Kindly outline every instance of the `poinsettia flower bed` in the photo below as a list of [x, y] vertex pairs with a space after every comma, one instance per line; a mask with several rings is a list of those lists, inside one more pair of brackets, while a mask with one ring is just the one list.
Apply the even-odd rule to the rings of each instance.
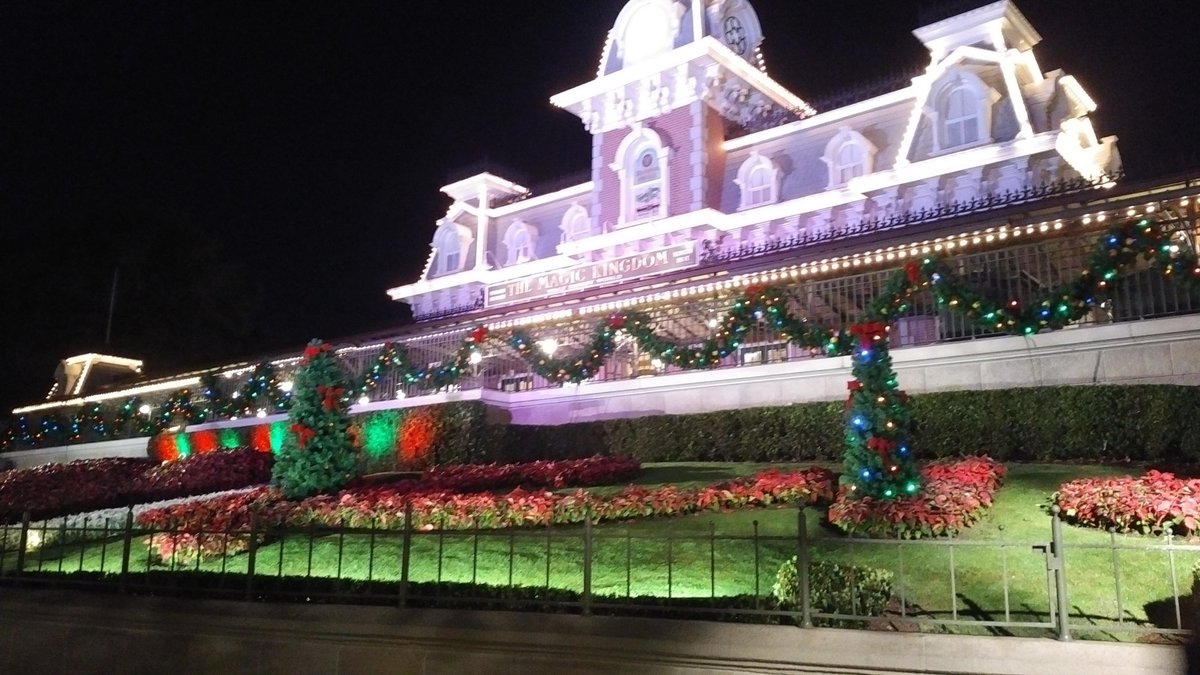
[[1200, 479], [1181, 479], [1170, 473], [1151, 471], [1140, 477], [1097, 478], [1076, 480], [1063, 484], [1050, 500], [1060, 508], [1064, 520], [1084, 527], [1113, 528], [1121, 532], [1136, 532], [1146, 534], [1161, 534], [1169, 532], [1182, 535], [1192, 535], [1200, 531]]
[[248, 544], [252, 513], [257, 515], [256, 532], [278, 527], [368, 527], [394, 529], [403, 528], [406, 510], [411, 509], [413, 527], [422, 530], [482, 528], [487, 529], [581, 523], [590, 515], [596, 522], [658, 516], [677, 516], [709, 510], [764, 507], [780, 504], [816, 504], [832, 500], [834, 473], [821, 469], [793, 472], [767, 471], [751, 477], [694, 489], [630, 486], [615, 494], [603, 495], [581, 490], [567, 494], [518, 488], [506, 494], [427, 491], [420, 483], [344, 491], [336, 495], [324, 495], [288, 503], [276, 490], [264, 489], [225, 499], [146, 512], [137, 521], [140, 526], [172, 532], [152, 535], [151, 544], [163, 559], [218, 555], [244, 550]]
[[65, 464], [50, 464], [26, 470], [6, 472], [0, 480], [0, 522], [18, 523], [27, 510], [35, 521], [72, 514], [223, 491], [264, 484], [270, 480], [273, 456], [249, 449], [190, 456], [177, 462], [161, 465], [148, 460], [125, 458], [112, 458], [76, 461]]
[[848, 534], [880, 538], [902, 538], [907, 539], [954, 536], [980, 519], [992, 505], [995, 493], [1002, 483], [1007, 471], [1003, 465], [987, 457], [973, 457], [964, 459], [939, 460], [922, 467], [922, 488], [916, 496], [887, 501], [870, 498], [852, 499], [844, 486], [828, 512], [828, 520]]
[[563, 488], [618, 484], [636, 477], [641, 469], [640, 461], [629, 457], [613, 456], [595, 456], [587, 459], [552, 461], [540, 461], [513, 464], [453, 465], [427, 469], [422, 476], [422, 483], [428, 487], [436, 486], [448, 491], [467, 492], [479, 492], [507, 487], [541, 487], [558, 489]]
[[[229, 497], [256, 489], [251, 487], [163, 500], [148, 503], [84, 512], [38, 521], [31, 521], [29, 531], [41, 547], [56, 544], [103, 539], [124, 529], [129, 512], [133, 512], [134, 520], [144, 512], [178, 505], [189, 502], [196, 502]], [[6, 550], [16, 550], [21, 532], [19, 527], [7, 527]]]

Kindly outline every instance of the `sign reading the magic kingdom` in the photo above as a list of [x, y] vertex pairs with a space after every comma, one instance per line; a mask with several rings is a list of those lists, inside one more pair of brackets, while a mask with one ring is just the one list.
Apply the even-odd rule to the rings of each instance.
[[697, 265], [698, 259], [695, 244], [689, 243], [610, 260], [578, 265], [572, 267], [487, 286], [487, 306], [491, 307], [542, 298], [550, 295], [580, 290], [688, 268]]

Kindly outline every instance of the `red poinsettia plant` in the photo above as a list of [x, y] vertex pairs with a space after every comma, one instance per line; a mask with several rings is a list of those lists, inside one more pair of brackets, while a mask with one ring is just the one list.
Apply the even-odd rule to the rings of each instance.
[[963, 459], [940, 460], [928, 464], [921, 469], [922, 487], [917, 495], [895, 500], [878, 500], [871, 498], [849, 499], [845, 487], [828, 511], [828, 521], [849, 534], [873, 537], [912, 539], [926, 537], [954, 536], [983, 517], [992, 505], [995, 493], [1002, 483], [1007, 471], [1003, 465], [987, 457], [972, 457]]
[[1167, 472], [1150, 471], [1142, 476], [1080, 479], [1063, 484], [1051, 499], [1051, 503], [1060, 507], [1064, 520], [1086, 527], [1113, 528], [1118, 531], [1151, 534], [1172, 533], [1191, 536], [1200, 531], [1200, 479], [1184, 479]]

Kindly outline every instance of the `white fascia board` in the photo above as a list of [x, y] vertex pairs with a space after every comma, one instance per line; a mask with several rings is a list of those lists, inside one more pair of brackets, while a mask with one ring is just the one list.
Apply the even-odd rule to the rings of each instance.
[[1019, 139], [1005, 143], [984, 146], [908, 164], [903, 167], [862, 177], [855, 186], [859, 192], [868, 192], [930, 179], [934, 177], [981, 167], [1000, 162], [1054, 150], [1059, 131], [1041, 133], [1027, 139]]
[[1073, 98], [1089, 113], [1096, 111], [1098, 106], [1094, 99], [1087, 93], [1077, 79], [1071, 75], [1064, 75], [1058, 80], [1064, 91]]
[[673, 69], [705, 57], [730, 71], [736, 76], [769, 96], [782, 106], [798, 110], [805, 116], [815, 114], [815, 110], [803, 100], [741, 58], [737, 56], [718, 40], [709, 35], [701, 40], [693, 42], [637, 65], [596, 79], [550, 97], [551, 104], [575, 112], [574, 108], [595, 97], [636, 84], [653, 75]]
[[816, 111], [809, 104], [745, 60], [735, 54], [722, 42], [711, 36], [706, 36], [699, 42], [705, 49], [705, 53], [719, 64], [747, 83], [768, 94], [779, 104], [799, 112], [806, 117], [815, 115]]
[[581, 104], [585, 101], [637, 83], [651, 75], [678, 67], [704, 55], [706, 51], [700, 43], [693, 42], [637, 65], [596, 79], [550, 97], [551, 104], [559, 108], [568, 109]]
[[594, 189], [594, 183], [590, 181], [579, 185], [570, 187], [551, 193], [544, 194], [501, 207], [488, 210], [488, 215], [493, 218], [501, 218], [562, 200], [574, 198], [589, 194]]
[[526, 276], [552, 271], [573, 265], [578, 261], [568, 257], [560, 255], [495, 270], [471, 270], [461, 273], [389, 289], [386, 293], [395, 301], [458, 287], [474, 283], [488, 285]]
[[113, 365], [135, 369], [139, 369], [143, 367], [143, 362], [139, 360], [95, 353], [86, 354], [75, 356], [64, 359], [64, 364], [73, 365], [92, 361], [109, 365]]
[[560, 244], [558, 250], [563, 255], [578, 255], [601, 249], [642, 240], [696, 227], [712, 227], [725, 232], [733, 227], [730, 215], [710, 208], [706, 208], [668, 218], [617, 230], [579, 241]]
[[562, 255], [557, 255], [550, 257], [489, 271], [485, 276], [485, 283], [491, 284], [543, 273], [549, 272], [571, 266], [579, 262], [573, 258]]
[[484, 283], [485, 270], [469, 270], [469, 271], [428, 280], [422, 280], [415, 283], [389, 289], [386, 293], [394, 300], [398, 300], [457, 287], [473, 283]]
[[172, 390], [197, 386], [201, 383], [200, 377], [185, 378], [133, 387], [112, 392], [19, 408], [15, 408], [12, 414], [19, 415], [40, 411], [106, 401], [168, 390]]
[[820, 113], [808, 118], [724, 142], [723, 149], [728, 152], [740, 150], [755, 145], [775, 140], [797, 133], [835, 123], [882, 108], [903, 103], [915, 99], [916, 95], [915, 89], [911, 85], [902, 89], [833, 110]]
[[481, 187], [487, 188], [489, 191], [504, 192], [515, 194], [523, 194], [529, 191], [526, 188], [506, 179], [501, 178], [490, 173], [485, 172], [442, 187], [440, 191], [459, 201], [463, 201], [467, 199], [477, 197]]

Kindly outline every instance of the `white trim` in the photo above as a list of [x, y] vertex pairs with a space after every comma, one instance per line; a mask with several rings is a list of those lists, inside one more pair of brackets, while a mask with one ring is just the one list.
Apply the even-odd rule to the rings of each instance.
[[[810, 116], [817, 113], [810, 105], [727, 48], [723, 43], [710, 36], [688, 44], [638, 65], [596, 79], [550, 97], [551, 104], [586, 117], [583, 106], [586, 102], [590, 106], [592, 100], [640, 83], [653, 75], [691, 64], [695, 61], [698, 68], [705, 69], [713, 65], [725, 68], [754, 88], [767, 95], [777, 105], [796, 110], [803, 116]], [[705, 63], [705, 58], [712, 63]]]
[[[826, 146], [822, 160], [827, 166], [829, 174], [829, 179], [826, 189], [831, 190], [844, 187], [858, 178], [872, 174], [875, 170], [875, 159], [878, 151], [875, 145], [858, 132], [848, 127], [842, 127]], [[841, 161], [841, 152], [848, 147], [856, 147], [862, 152], [862, 173], [847, 180], [843, 181], [841, 175], [844, 166]]]
[[533, 197], [501, 207], [488, 210], [491, 217], [498, 218], [516, 214], [534, 208], [558, 201], [580, 196], [591, 193], [595, 186], [593, 182], [589, 181], [585, 183], [542, 195]]
[[[511, 223], [506, 229], [502, 241], [505, 247], [505, 260], [504, 267], [510, 267], [523, 264], [537, 260], [537, 246], [538, 232], [536, 227], [519, 218]], [[519, 237], [523, 237], [523, 241], [518, 242]]]
[[128, 397], [167, 390], [198, 386], [202, 383], [200, 377], [188, 377], [165, 382], [144, 385], [107, 393], [17, 408], [13, 410], [12, 414], [19, 415], [51, 409], [81, 405]]
[[[740, 199], [739, 211], [751, 209], [777, 203], [779, 198], [780, 174], [778, 167], [771, 159], [759, 153], [755, 149], [739, 168], [738, 175], [733, 181], [739, 187]], [[754, 172], [760, 170], [764, 170], [768, 173], [767, 198], [756, 201], [749, 201], [753, 194], [747, 187]]]
[[907, 102], [917, 97], [916, 88], [911, 86], [857, 103], [814, 115], [798, 121], [776, 127], [735, 139], [725, 141], [722, 148], [727, 152], [732, 152], [763, 143], [776, 140], [794, 134], [835, 123], [851, 117], [856, 117], [878, 109]]
[[[618, 228], [666, 218], [669, 212], [670, 192], [670, 172], [669, 167], [671, 148], [665, 145], [658, 133], [647, 127], [638, 124], [633, 127], [633, 131], [623, 139], [617, 149], [610, 167], [617, 175], [620, 188], [620, 208], [618, 222]], [[647, 145], [654, 150], [658, 163], [658, 177], [640, 185], [649, 185], [655, 180], [659, 183], [659, 201], [656, 212], [639, 217], [634, 214], [633, 191], [635, 186], [630, 178], [629, 168]]]
[[[433, 239], [435, 273], [438, 277], [453, 275], [459, 273], [466, 267], [467, 259], [474, 236], [466, 226], [447, 220], [442, 220], [439, 224]], [[458, 264], [451, 268], [447, 266], [445, 258], [441, 255], [439, 243], [446, 242], [452, 238], [457, 241], [458, 247], [457, 254], [459, 258]]]
[[[486, 172], [460, 180], [442, 187], [440, 191], [446, 194], [456, 201], [465, 202], [469, 199], [477, 197], [481, 188], [485, 189], [491, 192], [502, 192], [510, 194], [527, 194], [528, 189], [513, 182]], [[479, 206], [486, 207], [486, 203]]]
[[[578, 203], [572, 203], [564, 214], [560, 222], [560, 229], [561, 235], [560, 244], [575, 241], [582, 241], [594, 235], [594, 225], [587, 209]], [[581, 220], [587, 223], [586, 234], [582, 236], [575, 236], [579, 233], [572, 226]]]

